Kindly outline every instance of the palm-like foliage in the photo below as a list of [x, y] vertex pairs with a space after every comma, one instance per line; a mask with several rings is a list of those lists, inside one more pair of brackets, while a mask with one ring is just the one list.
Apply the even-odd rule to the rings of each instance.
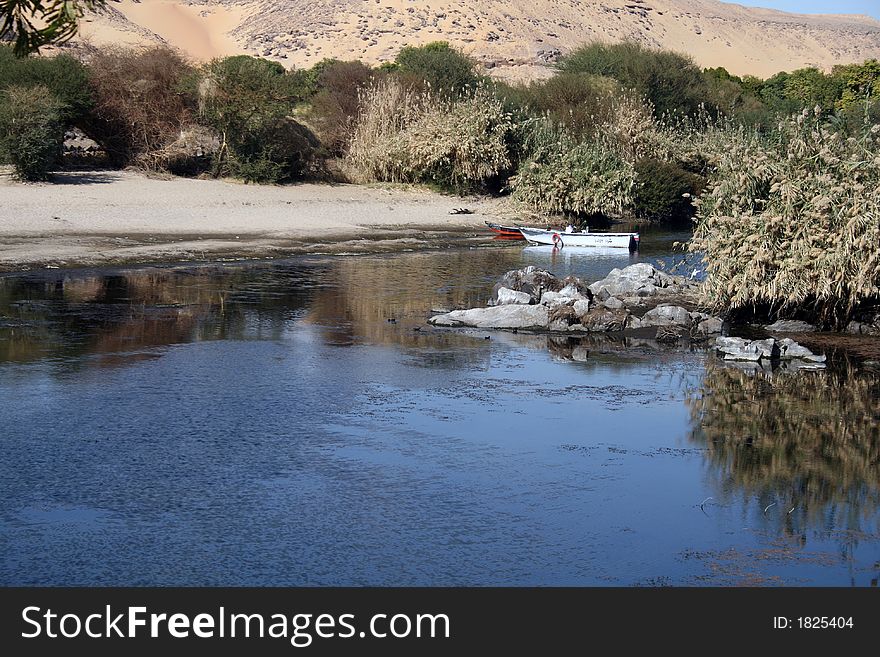
[[14, 35], [14, 51], [17, 56], [24, 56], [48, 44], [61, 43], [71, 38], [77, 33], [79, 20], [86, 9], [93, 9], [98, 6], [104, 4], [104, 0], [0, 0], [0, 38]]

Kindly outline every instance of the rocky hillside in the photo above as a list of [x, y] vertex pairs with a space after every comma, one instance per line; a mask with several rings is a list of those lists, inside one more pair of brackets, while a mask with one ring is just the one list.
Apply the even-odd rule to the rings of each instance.
[[361, 60], [376, 63], [393, 59], [402, 46], [444, 40], [465, 51], [499, 75], [511, 77], [539, 77], [558, 56], [587, 41], [632, 39], [648, 45], [690, 53], [702, 66], [725, 66], [734, 73], [768, 76], [776, 72], [811, 65], [823, 67], [880, 56], [880, 21], [864, 16], [826, 15], [799, 15], [705, 0], [111, 0], [109, 8], [90, 18], [83, 31], [85, 42], [97, 47], [110, 43], [165, 42], [184, 50], [197, 60], [235, 53], [257, 54], [299, 67], [309, 65], [326, 57]]

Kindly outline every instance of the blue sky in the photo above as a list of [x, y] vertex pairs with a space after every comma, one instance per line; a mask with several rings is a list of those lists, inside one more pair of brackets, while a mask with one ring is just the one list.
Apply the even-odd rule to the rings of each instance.
[[798, 13], [828, 13], [841, 14], [846, 13], [870, 15], [880, 20], [880, 0], [726, 0], [748, 6], [756, 6]]

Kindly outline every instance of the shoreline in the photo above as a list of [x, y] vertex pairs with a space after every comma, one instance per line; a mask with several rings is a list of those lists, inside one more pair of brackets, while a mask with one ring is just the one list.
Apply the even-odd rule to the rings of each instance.
[[[515, 216], [506, 199], [450, 196], [415, 187], [309, 183], [281, 186], [247, 185], [227, 180], [158, 179], [133, 171], [60, 171], [50, 183], [18, 183], [6, 172], [0, 172], [0, 273], [45, 269], [276, 258], [302, 254], [377, 253], [443, 247], [477, 237], [483, 242], [484, 221], [503, 221]], [[473, 214], [449, 214], [456, 207], [467, 207]]]

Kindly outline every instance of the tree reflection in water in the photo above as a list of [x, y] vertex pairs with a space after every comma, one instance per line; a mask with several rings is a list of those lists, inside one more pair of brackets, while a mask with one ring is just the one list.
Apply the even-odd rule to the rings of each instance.
[[828, 371], [786, 373], [750, 372], [728, 367], [709, 358], [707, 362], [705, 378], [701, 388], [691, 392], [688, 398], [693, 424], [690, 441], [706, 449], [708, 475], [722, 504], [741, 496], [745, 507], [787, 535], [805, 537], [808, 530], [830, 534], [841, 533], [855, 541], [861, 533], [876, 533], [880, 498], [880, 375], [848, 366]]

